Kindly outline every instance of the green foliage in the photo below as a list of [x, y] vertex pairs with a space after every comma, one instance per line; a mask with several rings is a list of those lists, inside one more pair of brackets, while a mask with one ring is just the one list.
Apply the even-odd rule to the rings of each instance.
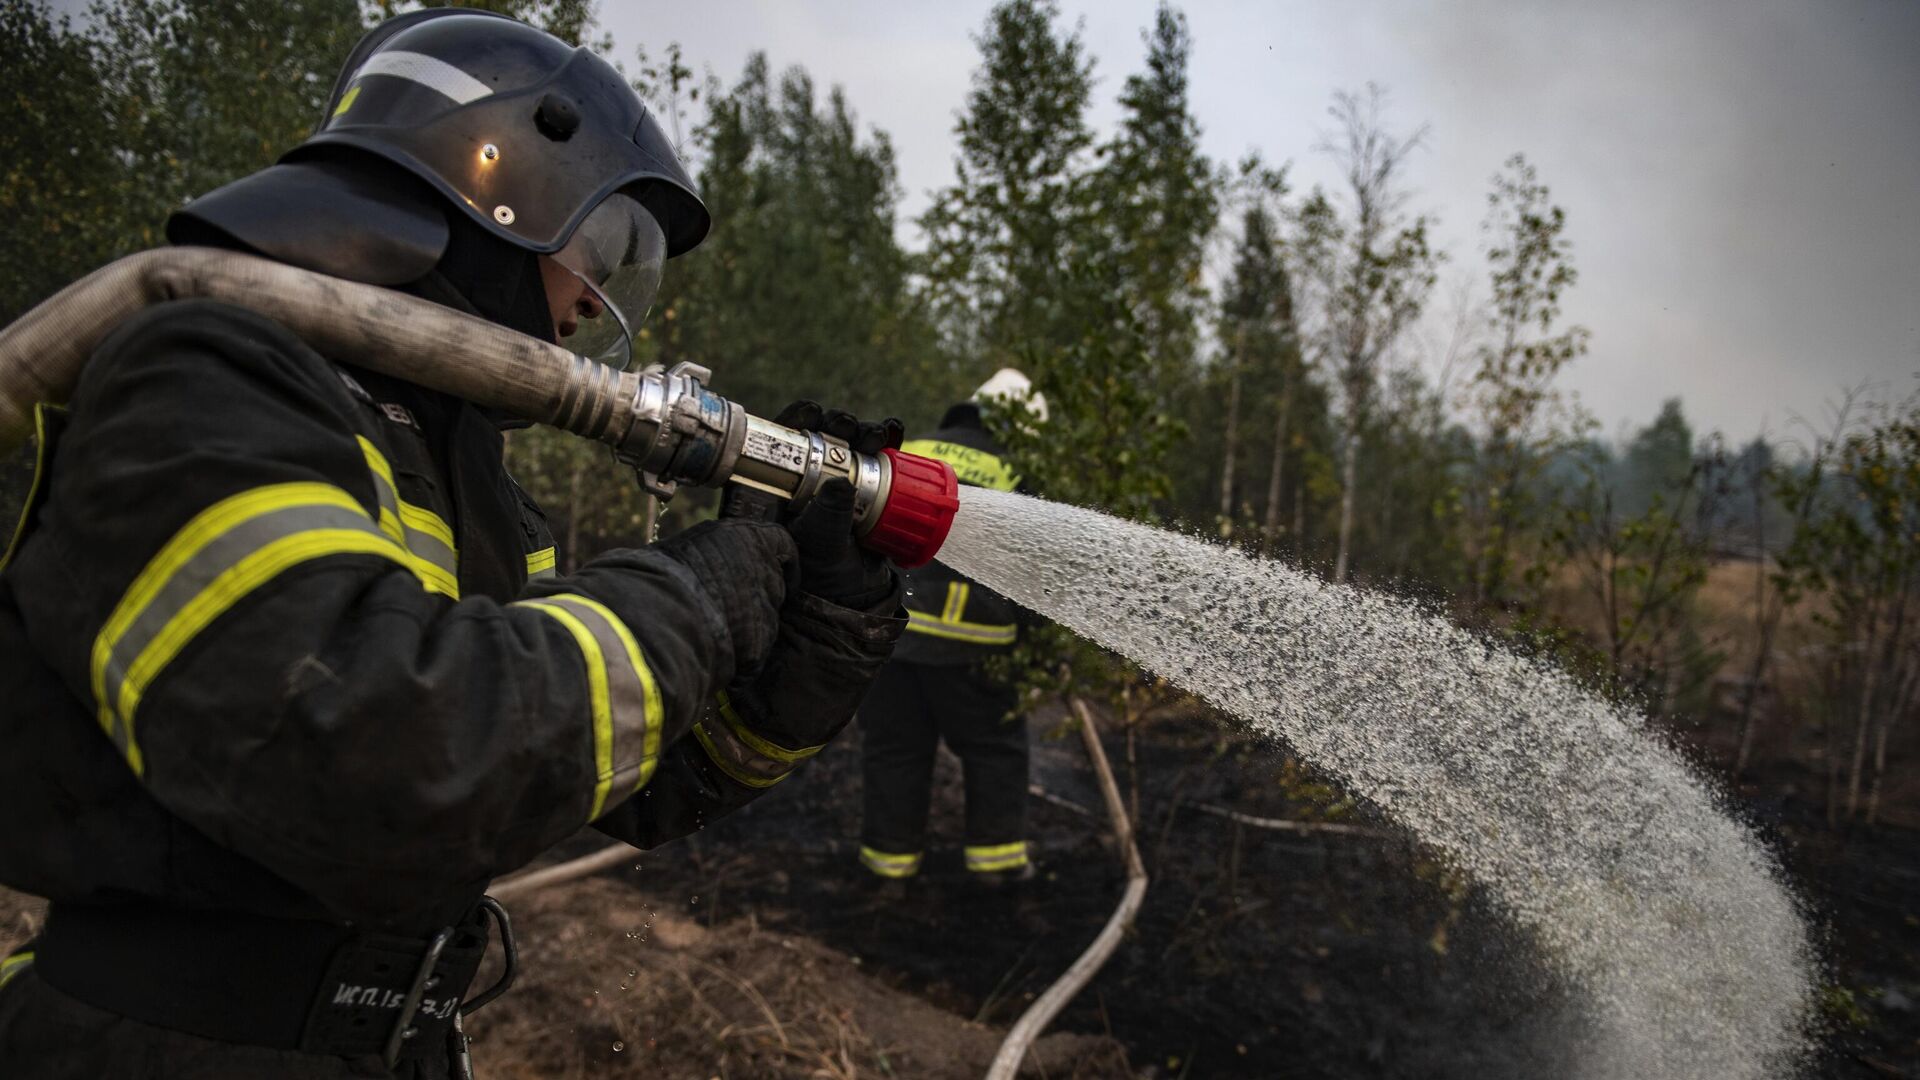
[[1154, 27], [1141, 35], [1148, 48], [1144, 71], [1128, 76], [1119, 100], [1123, 111], [1119, 134], [1100, 149], [1101, 164], [1092, 178], [1094, 214], [1105, 227], [1108, 258], [1115, 266], [1164, 396], [1186, 380], [1196, 358], [1198, 317], [1205, 300], [1201, 262], [1219, 210], [1219, 183], [1199, 148], [1200, 128], [1189, 109], [1188, 67], [1192, 44], [1184, 16], [1163, 2], [1156, 10]]
[[1868, 424], [1820, 448], [1814, 467], [1802, 472], [1776, 470], [1775, 486], [1783, 502], [1810, 507], [1780, 560], [1777, 583], [1792, 598], [1818, 598], [1811, 617], [1824, 632], [1826, 647], [1817, 663], [1824, 716], [1830, 730], [1845, 726], [1853, 731], [1844, 809], [1830, 800], [1830, 816], [1850, 818], [1860, 811], [1869, 746], [1873, 748], [1873, 782], [1866, 796], [1866, 818], [1871, 824], [1877, 813], [1888, 731], [1920, 703], [1920, 563], [1920, 394], [1897, 406], [1873, 409]]
[[94, 4], [81, 31], [29, 0], [5, 0], [0, 17], [9, 118], [0, 139], [8, 164], [0, 179], [0, 208], [7, 210], [6, 250], [32, 256], [8, 259], [0, 273], [0, 322], [8, 322], [51, 292], [112, 258], [159, 244], [165, 215], [187, 200], [271, 163], [317, 123], [338, 66], [364, 27], [356, 0], [128, 0]]
[[1652, 494], [1644, 508], [1633, 514], [1621, 513], [1602, 461], [1589, 461], [1584, 485], [1556, 507], [1540, 558], [1532, 565], [1531, 578], [1536, 587], [1544, 587], [1557, 567], [1568, 565], [1600, 615], [1598, 643], [1611, 690], [1631, 699], [1651, 714], [1686, 711], [1700, 706], [1720, 658], [1706, 645], [1699, 632], [1694, 600], [1706, 580], [1711, 554], [1706, 537], [1690, 526], [1703, 495], [1703, 465], [1695, 463], [1671, 485]]
[[1524, 155], [1515, 154], [1494, 178], [1484, 230], [1492, 240], [1487, 255], [1493, 302], [1465, 403], [1484, 433], [1470, 473], [1447, 510], [1459, 520], [1459, 543], [1472, 607], [1498, 610], [1509, 606], [1517, 571], [1516, 554], [1530, 545], [1538, 520], [1539, 477], [1551, 454], [1587, 426], [1578, 416], [1570, 415], [1552, 385], [1561, 368], [1586, 351], [1588, 331], [1578, 326], [1554, 332], [1563, 293], [1577, 281], [1562, 208], [1548, 203], [1550, 193]]
[[1381, 116], [1386, 95], [1371, 84], [1366, 95], [1338, 92], [1331, 110], [1340, 132], [1323, 146], [1345, 173], [1344, 208], [1317, 187], [1295, 212], [1294, 275], [1304, 301], [1305, 351], [1312, 362], [1325, 369], [1341, 393], [1341, 505], [1338, 542], [1332, 578], [1345, 581], [1351, 556], [1363, 433], [1369, 423], [1385, 360], [1403, 333], [1424, 308], [1443, 255], [1429, 246], [1427, 216], [1405, 214], [1402, 174], [1406, 160], [1425, 140], [1424, 128], [1403, 139], [1388, 133]]
[[1102, 239], [1088, 196], [1087, 160], [1094, 138], [1084, 116], [1092, 87], [1092, 64], [1077, 33], [1056, 32], [1057, 6], [1048, 0], [1009, 0], [994, 7], [979, 39], [982, 58], [956, 130], [959, 146], [954, 183], [938, 195], [920, 222], [927, 235], [927, 268], [945, 334], [983, 372], [1014, 362], [1025, 350], [1074, 344], [1088, 299], [1062, 286], [1060, 265], [1085, 264]]
[[898, 187], [891, 143], [880, 133], [863, 136], [844, 95], [836, 88], [821, 101], [811, 78], [797, 67], [775, 81], [763, 56], [755, 55], [730, 91], [708, 90], [707, 119], [696, 131], [701, 188], [716, 221], [708, 243], [674, 264], [644, 336], [660, 363], [692, 361], [713, 369], [716, 389], [766, 416], [800, 396], [860, 412], [900, 415], [918, 425], [929, 424], [966, 383], [946, 361], [923, 303], [909, 287], [910, 260], [895, 238]]

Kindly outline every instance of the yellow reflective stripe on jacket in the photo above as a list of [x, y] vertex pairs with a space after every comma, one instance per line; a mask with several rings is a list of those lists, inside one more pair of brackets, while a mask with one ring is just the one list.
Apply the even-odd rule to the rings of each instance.
[[891, 878], [902, 878], [913, 876], [919, 868], [922, 860], [922, 853], [898, 854], [888, 853], [863, 845], [860, 850], [861, 862], [869, 870], [881, 876]]
[[751, 787], [761, 788], [770, 787], [787, 777], [795, 764], [819, 753], [823, 746], [790, 749], [779, 746], [750, 730], [734, 708], [723, 691], [717, 696], [715, 712], [721, 723], [712, 723], [712, 716], [696, 724], [694, 734], [699, 744], [718, 768], [732, 779]]
[[907, 630], [931, 636], [983, 645], [1011, 645], [1017, 640], [1018, 628], [1016, 624], [997, 625], [967, 622], [963, 618], [971, 586], [963, 582], [950, 582], [941, 614], [937, 616], [909, 609]]
[[11, 955], [0, 961], [0, 990], [4, 988], [11, 980], [26, 970], [33, 962], [35, 954], [31, 950]]
[[1013, 491], [1019, 479], [1001, 458], [990, 453], [943, 440], [922, 439], [905, 442], [900, 449], [904, 452], [930, 458], [944, 462], [954, 469], [957, 479], [962, 483], [1002, 491]]
[[375, 445], [363, 435], [356, 437], [375, 480], [376, 496], [380, 507], [379, 523], [382, 529], [408, 553], [408, 564], [427, 590], [458, 598], [458, 555], [452, 528], [434, 512], [401, 499], [391, 465]]
[[550, 546], [526, 555], [526, 571], [529, 580], [555, 576], [557, 557], [555, 548]]
[[993, 872], [1021, 868], [1029, 862], [1026, 841], [988, 846], [969, 846], [965, 848], [965, 857], [968, 870], [976, 872]]
[[587, 673], [596, 782], [588, 820], [596, 820], [604, 812], [616, 784], [627, 785], [625, 774], [632, 772], [632, 781], [623, 794], [639, 790], [651, 778], [658, 760], [664, 712], [659, 686], [628, 627], [610, 610], [590, 597], [572, 593], [516, 602], [513, 606], [530, 607], [548, 615], [568, 630], [583, 657]]
[[135, 714], [145, 689], [197, 634], [250, 593], [285, 570], [306, 561], [340, 554], [372, 554], [406, 566], [407, 554], [375, 525], [359, 502], [343, 489], [323, 483], [301, 482], [266, 486], [231, 496], [202, 511], [165, 544], [135, 578], [96, 638], [91, 655], [91, 688], [102, 727], [120, 749], [137, 775], [144, 773], [143, 759], [133, 732]]

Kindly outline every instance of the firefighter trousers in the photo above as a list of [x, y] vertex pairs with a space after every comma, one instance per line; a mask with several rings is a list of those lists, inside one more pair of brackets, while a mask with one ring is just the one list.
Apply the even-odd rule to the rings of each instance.
[[967, 868], [978, 873], [1019, 872], [1028, 866], [1025, 831], [1029, 754], [1025, 717], [1011, 715], [1018, 698], [1012, 687], [988, 676], [976, 665], [922, 665], [895, 661], [883, 668], [859, 711], [863, 737], [864, 807], [862, 862], [882, 877], [907, 877], [918, 871], [924, 848], [934, 760], [942, 739], [962, 763], [965, 793], [965, 839]]

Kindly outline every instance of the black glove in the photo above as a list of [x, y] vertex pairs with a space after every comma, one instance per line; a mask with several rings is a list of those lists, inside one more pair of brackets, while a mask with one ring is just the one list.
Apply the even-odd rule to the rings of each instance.
[[740, 519], [704, 522], [654, 545], [654, 549], [687, 567], [718, 606], [732, 643], [735, 667], [727, 676], [752, 674], [763, 666], [779, 631], [780, 611], [787, 595], [798, 587], [800, 572], [795, 542], [790, 533], [776, 523]]
[[[883, 557], [858, 546], [853, 535], [854, 488], [850, 482], [837, 478], [825, 482], [812, 499], [797, 511], [773, 497], [734, 485], [722, 502], [721, 518], [754, 518], [778, 520], [786, 525], [799, 548], [800, 590], [845, 608], [866, 611], [889, 601], [899, 586], [898, 571]], [[862, 422], [846, 411], [824, 409], [815, 402], [802, 400], [789, 405], [774, 418], [774, 423], [804, 431], [819, 431], [846, 444], [857, 453], [872, 455], [901, 444], [905, 428], [896, 417], [879, 422]]]

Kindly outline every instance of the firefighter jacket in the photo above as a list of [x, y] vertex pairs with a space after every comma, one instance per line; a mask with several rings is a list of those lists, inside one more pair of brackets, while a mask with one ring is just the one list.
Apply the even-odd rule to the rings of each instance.
[[777, 645], [761, 671], [737, 672], [721, 615], [687, 570], [657, 551], [617, 549], [562, 577], [540, 511], [503, 471], [501, 434], [473, 405], [322, 356], [274, 321], [215, 301], [180, 301], [148, 309], [117, 329], [92, 357], [65, 418], [43, 409], [42, 467], [0, 585], [0, 883], [67, 903], [142, 902], [426, 932], [467, 912], [486, 885], [587, 823], [643, 847], [682, 835], [765, 792], [847, 721], [900, 631], [896, 597], [876, 613], [847, 611], [806, 595], [789, 596]]
[[[904, 662], [928, 665], [972, 664], [991, 654], [1010, 650], [1018, 639], [1023, 610], [995, 592], [935, 561], [907, 573], [907, 599], [908, 627], [894, 656]], [[978, 405], [968, 402], [951, 407], [932, 436], [903, 443], [903, 451], [944, 461], [953, 467], [960, 484], [1006, 491], [1016, 490], [1018, 479], [1003, 459], [998, 445], [984, 425]]]

